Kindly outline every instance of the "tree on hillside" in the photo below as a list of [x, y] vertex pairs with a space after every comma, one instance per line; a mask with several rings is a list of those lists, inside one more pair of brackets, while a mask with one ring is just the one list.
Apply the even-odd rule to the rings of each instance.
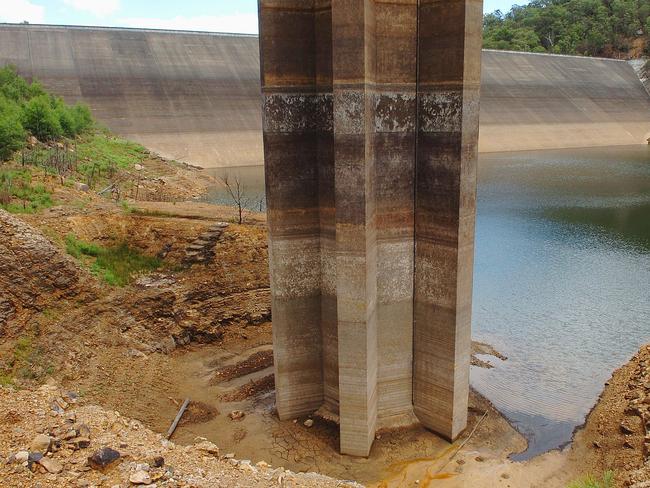
[[0, 162], [9, 159], [13, 153], [23, 147], [26, 137], [26, 133], [19, 120], [20, 116], [20, 112], [17, 106], [8, 101], [4, 97], [0, 96]]
[[243, 212], [249, 202], [249, 200], [246, 194], [244, 186], [238, 176], [231, 179], [227, 173], [221, 180], [227, 192], [238, 210], [238, 223], [243, 224]]
[[23, 147], [28, 133], [42, 141], [48, 141], [58, 139], [62, 137], [73, 138], [83, 133], [93, 125], [93, 120], [89, 108], [81, 103], [73, 106], [68, 105], [59, 97], [52, 96], [46, 92], [41, 84], [36, 81], [29, 83], [19, 75], [13, 66], [0, 67], [0, 160], [6, 160], [16, 151]]

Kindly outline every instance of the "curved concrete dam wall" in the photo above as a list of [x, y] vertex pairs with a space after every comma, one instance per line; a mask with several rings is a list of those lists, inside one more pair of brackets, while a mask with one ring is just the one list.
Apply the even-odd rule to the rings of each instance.
[[[258, 39], [254, 36], [127, 29], [16, 25], [0, 25], [0, 65], [14, 63], [22, 75], [39, 79], [44, 85], [70, 102], [82, 100], [90, 105], [97, 119], [116, 132], [165, 156], [208, 167], [258, 165], [263, 163], [262, 151]], [[482, 152], [631, 144], [643, 143], [650, 134], [650, 99], [633, 68], [626, 61], [491, 51], [483, 51], [483, 70], [480, 148]]]
[[633, 67], [625, 61], [597, 58], [489, 51], [483, 51], [480, 150], [484, 152], [558, 148], [602, 146], [645, 143], [650, 134], [650, 98]]

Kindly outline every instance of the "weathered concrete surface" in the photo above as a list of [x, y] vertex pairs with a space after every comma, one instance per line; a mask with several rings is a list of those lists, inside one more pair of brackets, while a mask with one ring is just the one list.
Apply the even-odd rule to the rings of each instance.
[[424, 425], [452, 441], [466, 428], [469, 390], [469, 367], [471, 343], [471, 309], [476, 200], [482, 31], [482, 0], [473, 0], [442, 2], [438, 0], [420, 0], [418, 109], [419, 125], [415, 178], [415, 217], [413, 402], [415, 414]]
[[264, 136], [274, 330], [274, 356], [278, 414], [288, 419], [317, 410], [340, 420], [340, 444], [342, 453], [368, 456], [377, 428], [420, 422], [451, 440], [466, 427], [469, 388], [470, 318], [479, 103], [482, 1], [478, 0], [403, 0], [397, 3], [371, 0], [261, 1], [261, 45]]
[[632, 66], [625, 61], [580, 57], [483, 51], [484, 65], [482, 77], [481, 152], [518, 150], [639, 144], [650, 130], [650, 100]]
[[[72, 101], [81, 99], [90, 104], [99, 120], [115, 131], [167, 156], [207, 167], [263, 164], [259, 86], [258, 38], [254, 37], [182, 32], [0, 24], [0, 64], [15, 63], [23, 75], [38, 77], [48, 87]], [[483, 65], [480, 151], [495, 151], [579, 147], [643, 143], [650, 132], [650, 100], [630, 65], [623, 61], [505, 52], [483, 51]]]

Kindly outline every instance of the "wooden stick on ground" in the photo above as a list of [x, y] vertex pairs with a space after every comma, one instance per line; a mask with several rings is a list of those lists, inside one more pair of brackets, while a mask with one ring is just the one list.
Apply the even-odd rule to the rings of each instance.
[[181, 419], [190, 402], [190, 398], [186, 398], [184, 402], [174, 420], [167, 433], [167, 439], [170, 439], [172, 436], [177, 427], [177, 426]]

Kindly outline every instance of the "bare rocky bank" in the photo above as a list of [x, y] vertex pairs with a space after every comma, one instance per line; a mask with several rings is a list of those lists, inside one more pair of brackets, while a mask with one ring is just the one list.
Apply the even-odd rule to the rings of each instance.
[[139, 486], [180, 488], [189, 487], [266, 487], [270, 486], [335, 488], [359, 486], [354, 483], [339, 481], [314, 473], [299, 474], [261, 462], [254, 464], [246, 460], [236, 460], [205, 439], [197, 438], [195, 443], [187, 446], [177, 445], [143, 426], [140, 422], [124, 417], [118, 413], [87, 404], [83, 398], [52, 385], [45, 385], [34, 391], [16, 391], [0, 387], [0, 453], [5, 460], [0, 465], [0, 477], [3, 487], [51, 486], [56, 487], [118, 487]]

